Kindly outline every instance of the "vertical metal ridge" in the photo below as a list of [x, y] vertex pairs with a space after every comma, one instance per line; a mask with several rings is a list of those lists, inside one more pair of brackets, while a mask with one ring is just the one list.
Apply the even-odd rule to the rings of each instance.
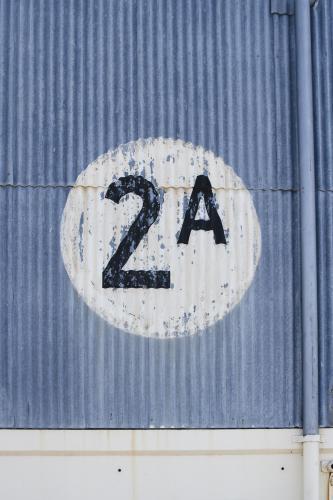
[[312, 12], [312, 46], [313, 68], [314, 113], [315, 154], [317, 201], [318, 279], [319, 341], [319, 361], [320, 365], [319, 378], [319, 420], [321, 427], [333, 426], [333, 413], [332, 409], [333, 399], [333, 366], [331, 360], [333, 351], [331, 326], [332, 322], [332, 280], [331, 275], [332, 241], [330, 225], [332, 221], [333, 156], [333, 121], [332, 117], [333, 105], [333, 63], [332, 50], [333, 30], [332, 23], [333, 15], [332, 2], [325, 0], [321, 0]]
[[332, 357], [333, 345], [331, 332], [332, 318], [332, 281], [333, 243], [331, 229], [333, 221], [333, 192], [318, 192], [317, 197], [318, 225], [318, 265], [320, 272], [320, 277], [318, 285], [319, 304], [319, 356], [321, 369], [320, 371], [319, 384], [320, 406], [319, 404], [320, 425], [324, 427], [333, 426], [333, 416], [332, 403], [333, 397], [332, 384], [333, 374]]
[[332, 117], [333, 101], [333, 86], [332, 82], [333, 68], [333, 61], [331, 49], [333, 36], [332, 21], [333, 14], [332, 5], [328, 0], [322, 0], [314, 10], [312, 16], [312, 25], [313, 41], [312, 46], [314, 70], [313, 69], [314, 85], [314, 92], [315, 148], [317, 171], [317, 188], [324, 190], [332, 190], [333, 186], [333, 121]]

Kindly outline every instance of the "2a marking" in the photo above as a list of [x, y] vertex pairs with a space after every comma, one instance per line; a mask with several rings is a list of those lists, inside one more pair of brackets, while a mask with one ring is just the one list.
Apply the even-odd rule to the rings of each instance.
[[[170, 271], [154, 270], [130, 270], [126, 271], [122, 269], [139, 244], [141, 240], [158, 217], [160, 206], [157, 192], [153, 184], [141, 176], [134, 176], [130, 175], [119, 179], [109, 185], [105, 198], [109, 199], [118, 204], [121, 198], [129, 193], [134, 193], [142, 198], [143, 205], [141, 210], [125, 236], [120, 243], [115, 253], [111, 258], [103, 271], [102, 280], [102, 288], [170, 288]], [[182, 244], [188, 244], [191, 232], [199, 230], [213, 231], [216, 244], [227, 244], [221, 219], [217, 211], [210, 181], [207, 176], [199, 175], [196, 180], [177, 243]], [[201, 198], [204, 200], [209, 220], [195, 219]]]

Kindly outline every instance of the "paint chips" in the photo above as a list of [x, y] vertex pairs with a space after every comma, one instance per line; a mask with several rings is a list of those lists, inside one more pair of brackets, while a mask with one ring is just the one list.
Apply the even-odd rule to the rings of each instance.
[[[261, 247], [260, 226], [250, 193], [233, 170], [211, 152], [178, 140], [158, 138], [135, 141], [121, 146], [99, 157], [81, 173], [69, 194], [63, 214], [61, 229], [61, 248], [65, 267], [73, 285], [91, 309], [117, 328], [135, 334], [163, 339], [199, 333], [220, 320], [240, 301], [252, 281], [260, 257]], [[190, 220], [191, 226], [183, 229]], [[179, 237], [186, 232], [186, 238]]]

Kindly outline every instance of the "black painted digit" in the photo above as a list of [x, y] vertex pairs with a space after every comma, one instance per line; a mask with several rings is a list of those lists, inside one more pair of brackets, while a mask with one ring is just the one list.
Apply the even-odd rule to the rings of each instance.
[[126, 271], [122, 269], [133, 252], [135, 251], [143, 237], [157, 218], [160, 208], [157, 192], [153, 184], [141, 176], [134, 176], [130, 175], [125, 177], [120, 178], [109, 186], [105, 197], [113, 201], [118, 204], [121, 198], [129, 193], [134, 193], [142, 198], [143, 205], [141, 210], [125, 236], [120, 243], [115, 253], [111, 258], [104, 270], [102, 278], [103, 288], [170, 288], [170, 271], [152, 270], [130, 270]]
[[[188, 244], [190, 235], [192, 230], [198, 230], [213, 231], [216, 244], [227, 244], [221, 219], [217, 211], [210, 181], [208, 177], [204, 175], [198, 175], [191, 196], [188, 208], [185, 214], [184, 220], [177, 243]], [[202, 196], [204, 200], [209, 220], [197, 220], [195, 219]]]

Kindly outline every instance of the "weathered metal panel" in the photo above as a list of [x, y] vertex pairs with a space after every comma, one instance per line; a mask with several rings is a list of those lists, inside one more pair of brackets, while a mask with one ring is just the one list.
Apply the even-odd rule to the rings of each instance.
[[1, 136], [3, 143], [1, 150], [1, 183], [54, 185], [73, 184], [81, 171], [101, 154], [129, 141], [149, 137], [167, 137], [178, 138], [213, 151], [234, 168], [249, 188], [294, 188], [297, 171], [292, 163], [295, 146], [294, 34], [293, 21], [286, 17], [270, 16], [270, 0], [168, 1], [48, 0], [2, 0], [0, 20], [2, 82], [1, 87]]
[[1, 304], [1, 425], [5, 427], [130, 427], [166, 426], [185, 427], [278, 427], [300, 425], [300, 340], [298, 283], [299, 277], [297, 255], [298, 233], [287, 228], [297, 227], [298, 194], [282, 191], [268, 191], [252, 192], [261, 223], [263, 246], [261, 260], [252, 286], [238, 306], [223, 320], [199, 335], [163, 340], [129, 334], [111, 327], [91, 311], [74, 291], [68, 278], [61, 258], [59, 233], [61, 216], [68, 190], [63, 188], [1, 188], [1, 278], [3, 297]]
[[[212, 500], [227, 500], [234, 498], [265, 500], [302, 500], [302, 445], [295, 440], [300, 431], [293, 429], [187, 430], [63, 430], [19, 430], [1, 430], [0, 435], [0, 472], [2, 498], [21, 498], [23, 489], [26, 500], [47, 500], [70, 499], [90, 500], [98, 490], [98, 500], [109, 500], [110, 496], [127, 500], [134, 497], [138, 500], [149, 500], [157, 498], [161, 500], [179, 500], [185, 496], [197, 500], [207, 497]], [[332, 436], [326, 431], [322, 445], [322, 458], [330, 459]], [[322, 498], [328, 495], [328, 474], [322, 474]], [[243, 481], [239, 481], [239, 468], [244, 469]]]
[[[0, 237], [2, 298], [0, 305], [1, 336], [0, 347], [1, 396], [0, 403], [0, 425], [4, 427], [233, 427], [289, 427], [301, 425], [301, 377], [298, 208], [296, 151], [294, 23], [290, 16], [271, 16], [269, 0], [198, 1], [1, 1], [0, 62], [2, 70], [0, 101], [1, 178], [0, 199]], [[133, 140], [150, 137], [177, 138], [212, 151], [234, 169], [250, 192], [260, 223], [262, 248], [260, 261], [252, 284], [239, 304], [225, 318], [198, 334], [164, 340], [131, 334], [111, 326], [93, 312], [74, 290], [63, 263], [60, 245], [61, 218], [68, 194], [78, 175], [102, 153]]]
[[318, 255], [319, 283], [318, 288], [320, 337], [319, 342], [320, 364], [320, 425], [325, 426], [333, 426], [333, 380], [332, 305], [333, 301], [332, 288], [332, 248], [333, 167], [333, 79], [333, 6], [331, 0], [320, 0], [318, 4], [313, 10], [312, 19], [313, 41], [313, 64], [315, 131], [315, 167], [317, 187]]

